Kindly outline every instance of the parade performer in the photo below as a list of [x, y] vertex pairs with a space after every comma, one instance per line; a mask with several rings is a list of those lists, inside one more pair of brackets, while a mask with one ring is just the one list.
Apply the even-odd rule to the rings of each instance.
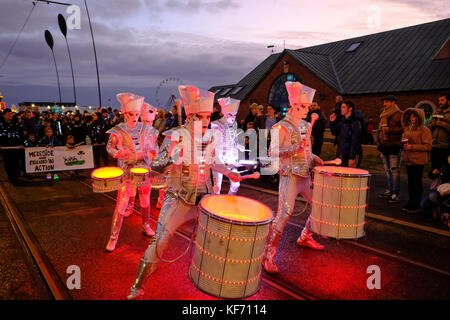
[[[296, 197], [300, 193], [309, 204], [312, 198], [311, 181], [310, 173], [313, 165], [322, 165], [323, 161], [311, 152], [311, 144], [310, 137], [306, 137], [310, 124], [303, 119], [307, 116], [309, 106], [310, 106], [314, 96], [315, 90], [297, 82], [286, 82], [286, 86], [289, 96], [290, 108], [285, 118], [273, 126], [275, 130], [279, 130], [278, 146], [275, 141], [271, 146], [271, 152], [272, 156], [279, 155], [279, 173], [280, 177], [279, 188], [279, 197], [277, 214], [273, 222], [266, 248], [263, 261], [263, 266], [266, 271], [272, 273], [278, 272], [278, 269], [273, 260], [276, 253], [276, 248], [284, 228], [293, 211]], [[305, 226], [297, 242], [300, 246], [304, 246], [321, 251], [324, 247], [319, 244], [312, 238], [312, 234], [309, 229], [310, 225], [310, 218], [308, 218]]]
[[[150, 166], [151, 162], [157, 151], [157, 146], [156, 141], [150, 133], [152, 128], [138, 122], [142, 107], [144, 98], [131, 93], [121, 93], [116, 96], [121, 106], [121, 112], [124, 114], [126, 122], [117, 125], [108, 131], [110, 135], [107, 146], [107, 150], [110, 155], [118, 160], [118, 166], [122, 168], [128, 177], [130, 168], [141, 166], [146, 167]], [[125, 212], [131, 195], [133, 191], [129, 179], [127, 178], [118, 192], [117, 201], [112, 222], [110, 239], [105, 249], [110, 252], [114, 250], [118, 239]], [[150, 210], [149, 195], [151, 190], [149, 186], [139, 187], [139, 193], [142, 216], [142, 222], [143, 232], [148, 236], [153, 236], [154, 232], [150, 226]]]
[[[215, 130], [215, 134], [217, 134], [218, 140], [216, 147], [216, 156], [220, 158], [221, 162], [225, 164], [229, 170], [237, 172], [235, 168], [238, 162], [238, 150], [239, 146], [237, 142], [237, 131], [238, 127], [235, 120], [240, 103], [240, 101], [228, 97], [226, 98], [222, 98], [217, 100], [221, 107], [223, 117], [218, 120], [211, 122], [211, 129]], [[222, 173], [214, 171], [214, 190], [215, 194], [220, 194], [223, 176]], [[228, 195], [235, 195], [239, 189], [240, 183], [231, 181]]]
[[186, 124], [177, 130], [172, 130], [167, 134], [158, 154], [152, 164], [152, 170], [160, 172], [169, 172], [168, 179], [168, 187], [157, 224], [156, 234], [143, 256], [138, 267], [136, 276], [127, 299], [136, 299], [142, 297], [144, 293], [142, 286], [145, 277], [153, 273], [157, 265], [169, 243], [169, 239], [175, 232], [177, 228], [189, 220], [197, 218], [197, 206], [202, 197], [213, 192], [210, 177], [210, 170], [212, 169], [226, 175], [233, 181], [237, 181], [241, 179], [240, 175], [227, 169], [214, 155], [215, 145], [213, 136], [208, 128], [213, 107], [214, 97], [213, 93], [190, 86], [179, 86], [179, 91], [183, 101], [187, 117]]
[[[141, 122], [148, 127], [146, 131], [149, 136], [150, 142], [153, 149], [157, 151], [159, 148], [157, 142], [157, 138], [159, 133], [158, 130], [153, 127], [153, 121], [155, 120], [157, 108], [145, 102], [144, 101], [142, 108], [140, 116]], [[133, 212], [135, 200], [136, 192], [136, 188], [133, 188], [130, 197], [127, 208], [124, 215], [125, 218], [129, 217]], [[149, 198], [150, 196], [151, 188], [149, 194]], [[142, 188], [147, 188], [145, 187], [139, 187]]]

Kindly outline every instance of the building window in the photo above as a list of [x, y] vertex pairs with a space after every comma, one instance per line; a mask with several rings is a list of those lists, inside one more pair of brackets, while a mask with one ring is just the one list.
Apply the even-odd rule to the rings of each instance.
[[352, 52], [354, 51], [360, 46], [361, 42], [355, 42], [357, 43], [352, 43], [348, 49], [347, 48], [346, 52]]
[[233, 88], [231, 87], [227, 88], [226, 88], [219, 94], [222, 96], [227, 95], [225, 94], [229, 94], [227, 93]]
[[238, 87], [237, 87], [232, 90], [231, 94], [234, 95], [241, 91], [244, 87], [242, 86]]
[[417, 103], [415, 107], [423, 110], [425, 114], [424, 124], [427, 125], [431, 119], [433, 112], [436, 108], [435, 104], [434, 103], [430, 101], [425, 100], [418, 103]]
[[273, 82], [271, 87], [269, 91], [268, 99], [268, 103], [271, 104], [280, 110], [283, 110], [283, 108], [289, 106], [289, 102], [288, 95], [285, 84], [286, 81], [297, 81], [302, 82], [300, 78], [294, 74], [288, 73], [280, 76]]
[[450, 57], [450, 38], [448, 39], [447, 39], [445, 43], [444, 43], [442, 47], [437, 54], [434, 59], [437, 60], [445, 59], [449, 59]]

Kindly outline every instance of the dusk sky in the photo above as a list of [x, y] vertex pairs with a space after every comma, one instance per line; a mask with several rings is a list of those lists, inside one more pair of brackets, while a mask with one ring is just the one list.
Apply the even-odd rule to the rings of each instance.
[[[295, 49], [438, 20], [450, 17], [450, 8], [447, 1], [404, 0], [358, 1], [351, 0], [331, 1], [326, 0], [306, 1], [284, 0], [207, 1], [199, 0], [182, 1], [174, 0], [87, 0], [97, 48], [103, 105], [118, 108], [119, 104], [115, 98], [115, 93], [129, 91], [145, 96], [148, 102], [155, 105], [165, 102], [178, 84], [175, 80], [163, 85], [159, 97], [155, 95], [156, 88], [166, 78], [177, 78], [184, 83], [207, 89], [215, 85], [236, 83], [271, 53], [267, 46], [274, 45], [276, 52], [282, 52], [284, 41], [287, 49]], [[69, 22], [71, 14], [66, 12], [67, 7], [37, 3], [30, 18], [11, 53], [3, 65], [4, 60], [32, 7], [32, 0], [0, 0], [0, 89], [8, 106], [24, 101], [58, 101], [58, 93], [55, 70], [50, 50], [44, 40], [45, 28], [52, 32], [55, 43], [54, 50], [60, 75], [63, 101], [69, 102], [73, 101], [72, 79], [66, 45], [57, 23], [57, 14], [62, 13]], [[68, 39], [74, 66], [78, 105], [98, 105], [97, 82], [91, 37], [84, 2], [80, 0], [66, 1], [80, 7], [80, 29], [68, 29]]]

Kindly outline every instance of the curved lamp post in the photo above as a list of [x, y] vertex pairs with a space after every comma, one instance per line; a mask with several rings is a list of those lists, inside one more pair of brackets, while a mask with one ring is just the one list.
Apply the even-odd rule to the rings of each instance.
[[53, 57], [56, 71], [58, 85], [59, 93], [59, 101], [61, 104], [61, 92], [59, 76], [57, 66], [55, 57], [54, 53], [53, 48], [54, 43], [53, 38], [50, 32], [51, 31], [45, 30], [45, 39], [48, 45], [52, 52]]
[[75, 86], [74, 75], [72, 60], [67, 38], [67, 27], [65, 19], [63, 15], [62, 14], [58, 14], [58, 23], [61, 31], [64, 36], [65, 39], [68, 52], [70, 63], [72, 75], [73, 85], [74, 97], [74, 101], [75, 105], [77, 105], [76, 92]]

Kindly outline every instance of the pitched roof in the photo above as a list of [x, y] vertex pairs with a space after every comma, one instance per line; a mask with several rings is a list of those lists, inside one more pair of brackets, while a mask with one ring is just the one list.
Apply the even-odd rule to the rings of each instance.
[[[450, 35], [450, 18], [429, 23], [363, 36], [295, 50], [285, 50], [281, 53], [273, 54], [268, 57], [240, 81], [234, 85], [211, 87], [211, 92], [224, 87], [233, 88], [244, 86], [239, 92], [230, 96], [240, 100], [246, 99], [253, 90], [278, 61], [281, 55], [285, 52], [307, 68], [333, 89], [342, 94], [359, 94], [446, 89], [450, 88], [450, 59], [434, 59], [436, 55], [449, 39]], [[348, 51], [353, 44], [356, 49]], [[235, 90], [229, 90], [227, 95]]]

